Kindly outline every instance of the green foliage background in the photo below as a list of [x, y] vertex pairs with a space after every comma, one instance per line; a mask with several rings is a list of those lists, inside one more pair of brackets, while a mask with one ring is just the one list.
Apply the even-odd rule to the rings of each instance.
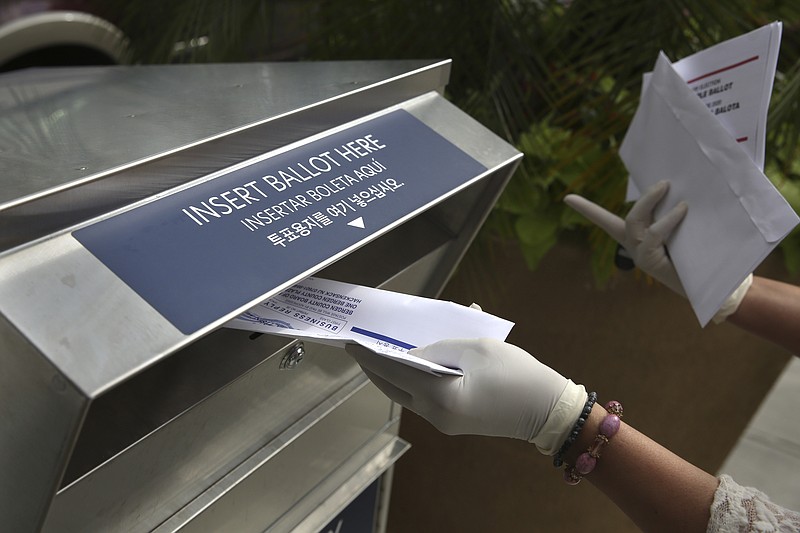
[[[243, 61], [265, 59], [322, 60], [430, 58], [453, 58], [453, 69], [446, 97], [526, 154], [483, 231], [484, 239], [515, 239], [532, 269], [563, 235], [585, 235], [592, 247], [595, 276], [601, 282], [612, 273], [615, 242], [564, 206], [562, 199], [569, 192], [581, 194], [613, 211], [623, 213], [627, 173], [616, 152], [638, 103], [642, 73], [651, 70], [660, 49], [673, 61], [779, 19], [783, 22], [783, 39], [768, 121], [766, 173], [795, 209], [800, 212], [800, 6], [796, 0], [607, 0], [603, 2], [588, 0], [404, 0], [281, 0], [180, 0], [165, 2], [119, 2], [117, 8], [127, 13], [126, 31], [141, 45], [133, 50], [138, 61]], [[800, 232], [795, 231], [781, 245], [789, 272], [800, 273]], [[171, 44], [201, 35], [207, 36], [209, 45], [176, 57]]]

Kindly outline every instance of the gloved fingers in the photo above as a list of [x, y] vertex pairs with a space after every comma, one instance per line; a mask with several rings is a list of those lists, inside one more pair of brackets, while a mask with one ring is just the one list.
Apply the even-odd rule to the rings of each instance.
[[387, 397], [420, 415], [427, 419], [436, 419], [437, 406], [444, 400], [452, 397], [448, 391], [453, 379], [459, 379], [453, 376], [434, 376], [379, 355], [364, 347], [353, 344], [346, 347], [347, 352], [353, 357], [367, 376]]
[[505, 353], [519, 349], [496, 339], [486, 338], [458, 338], [438, 341], [429, 345], [409, 350], [410, 354], [447, 367], [461, 370], [466, 374], [475, 368], [487, 366], [492, 358], [496, 358]]
[[659, 182], [651, 188], [637, 200], [629, 212], [626, 218], [626, 227], [628, 240], [638, 243], [642, 238], [646, 229], [653, 223], [653, 211], [669, 189], [669, 182], [665, 180]]
[[576, 194], [569, 194], [564, 199], [565, 203], [573, 209], [581, 214], [602, 229], [620, 244], [624, 244], [626, 234], [625, 227], [625, 223], [621, 218], [598, 205]]
[[688, 211], [688, 206], [685, 202], [681, 201], [665, 215], [655, 222], [649, 228], [649, 232], [659, 236], [662, 244], [670, 237], [677, 226], [684, 218]]
[[364, 372], [373, 384], [391, 400], [404, 406], [410, 408], [410, 406], [413, 402], [413, 396], [407, 392], [401, 389], [374, 373], [370, 371], [367, 367], [361, 366], [362, 371]]
[[641, 269], [650, 274], [678, 294], [684, 296], [685, 292], [664, 245], [677, 226], [684, 219], [688, 209], [686, 202], [680, 202], [664, 216], [650, 226], [643, 235], [637, 259], [637, 264]]
[[376, 353], [362, 346], [355, 344], [348, 344], [345, 349], [356, 361], [365, 372], [369, 372], [370, 377], [374, 376], [389, 384], [393, 387], [413, 397], [419, 392], [433, 386], [432, 380], [443, 379], [432, 375]]
[[[640, 255], [640, 262], [644, 256], [659, 257], [667, 255], [663, 248], [664, 244], [668, 239], [676, 227], [682, 220], [686, 214], [688, 207], [684, 201], [677, 205], [666, 215], [651, 225], [646, 229], [641, 237]], [[647, 264], [643, 264], [639, 265], [641, 269], [647, 270]]]
[[[432, 393], [430, 397], [423, 394], [415, 396], [397, 387], [393, 384], [372, 372], [368, 368], [361, 367], [364, 372], [373, 384], [390, 399], [429, 421], [433, 425], [442, 432], [450, 435], [459, 433], [458, 428], [458, 422], [454, 420], [450, 413], [442, 409], [441, 404], [442, 399], [452, 398], [447, 391], [438, 389], [430, 391]], [[437, 378], [442, 380], [441, 387], [448, 388], [444, 381], [452, 376]]]
[[464, 347], [463, 339], [446, 339], [425, 346], [419, 347], [409, 350], [409, 354], [450, 368], [455, 368], [464, 371], [461, 365], [461, 358]]

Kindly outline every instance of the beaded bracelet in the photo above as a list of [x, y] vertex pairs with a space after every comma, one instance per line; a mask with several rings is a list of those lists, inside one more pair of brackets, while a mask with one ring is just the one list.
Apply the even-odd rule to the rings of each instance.
[[566, 465], [564, 473], [564, 479], [567, 484], [572, 485], [578, 484], [583, 477], [593, 471], [600, 456], [600, 451], [619, 430], [623, 413], [623, 407], [618, 401], [609, 401], [604, 407], [608, 413], [601, 422], [599, 427], [598, 434], [590, 447], [577, 458], [574, 466]]
[[597, 399], [597, 392], [590, 392], [581, 414], [576, 422], [567, 438], [554, 456], [553, 464], [557, 468], [563, 465], [563, 456], [577, 439]]

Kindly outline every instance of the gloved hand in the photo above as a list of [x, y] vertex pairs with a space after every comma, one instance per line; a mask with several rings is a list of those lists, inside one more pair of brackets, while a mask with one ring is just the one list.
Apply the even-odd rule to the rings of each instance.
[[[570, 194], [565, 197], [565, 202], [571, 207], [600, 227], [625, 248], [636, 266], [680, 295], [685, 296], [684, 290], [664, 246], [665, 242], [686, 214], [688, 207], [685, 202], [681, 202], [660, 219], [655, 222], [653, 211], [669, 189], [669, 181], [660, 181], [637, 200], [624, 221], [620, 218], [581, 196]], [[742, 283], [726, 301], [712, 319], [716, 323], [720, 323], [737, 310], [752, 282], [752, 273]]]
[[541, 452], [550, 455], [556, 453], [580, 415], [587, 398], [585, 387], [575, 384], [518, 347], [494, 339], [451, 339], [411, 350], [411, 354], [448, 367], [463, 370], [463, 376], [434, 376], [381, 356], [359, 345], [349, 345], [347, 349], [375, 385], [391, 399], [420, 415], [446, 434], [468, 434], [511, 437], [533, 442]]
[[624, 220], [585, 198], [574, 194], [567, 195], [564, 202], [597, 225], [623, 246], [634, 262], [636, 266], [680, 295], [685, 295], [681, 284], [674, 267], [667, 254], [664, 244], [675, 228], [683, 220], [688, 208], [685, 202], [679, 203], [668, 213], [658, 221], [654, 221], [653, 211], [669, 189], [669, 182], [662, 180], [638, 199]]

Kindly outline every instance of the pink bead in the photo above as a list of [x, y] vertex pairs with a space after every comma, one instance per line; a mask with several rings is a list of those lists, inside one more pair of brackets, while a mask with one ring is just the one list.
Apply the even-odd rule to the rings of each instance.
[[569, 485], [576, 485], [582, 480], [581, 476], [576, 473], [571, 469], [568, 468], [564, 470], [563, 478], [565, 482]]
[[622, 417], [623, 415], [623, 408], [620, 402], [612, 400], [606, 403], [604, 407], [606, 411], [617, 416]]
[[620, 426], [620, 419], [617, 415], [609, 414], [603, 420], [600, 424], [599, 429], [599, 433], [609, 438], [613, 437], [618, 431]]
[[575, 468], [580, 475], [586, 475], [593, 471], [595, 467], [597, 462], [596, 458], [591, 456], [588, 452], [584, 452], [578, 457], [576, 461]]

